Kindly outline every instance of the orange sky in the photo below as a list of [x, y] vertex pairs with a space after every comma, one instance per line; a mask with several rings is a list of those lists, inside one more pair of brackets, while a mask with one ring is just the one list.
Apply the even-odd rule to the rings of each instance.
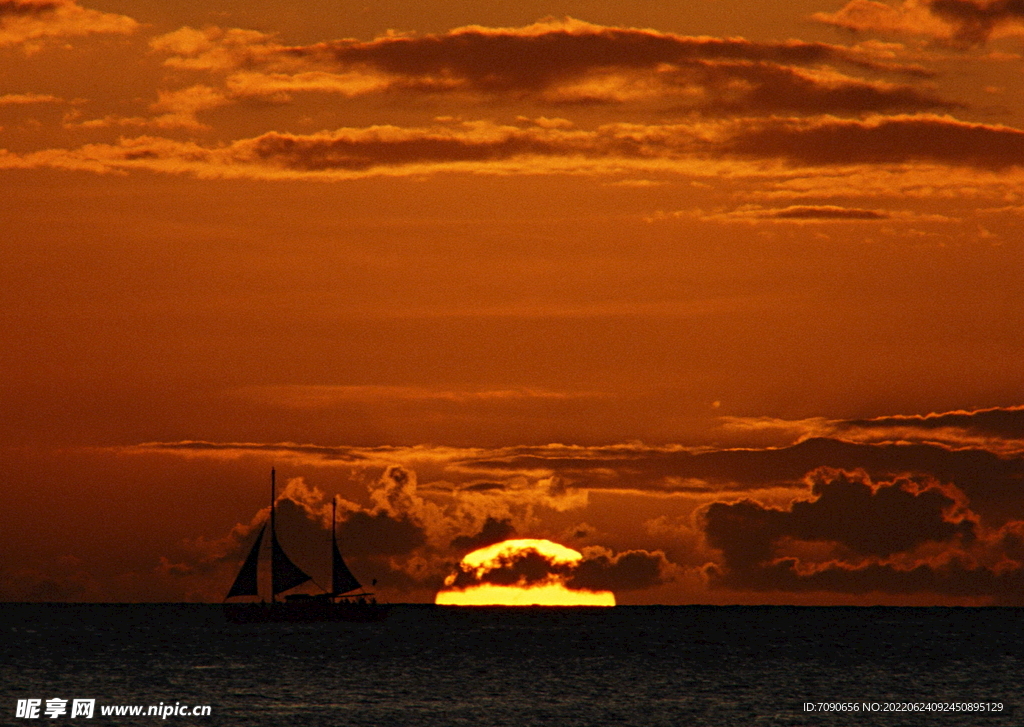
[[617, 603], [1021, 603], [1024, 590], [1024, 367], [1021, 222], [1024, 215], [1024, 17], [1004, 3], [918, 1], [651, 3], [543, 0], [482, 8], [470, 3], [307, 3], [305, 15], [272, 0], [178, 3], [14, 0], [0, 3], [0, 228], [3, 232], [0, 450], [8, 501], [0, 511], [0, 598], [11, 600], [220, 600], [264, 513], [270, 465], [287, 485], [282, 541], [310, 571], [326, 568], [326, 509], [334, 493], [345, 499], [342, 536], [354, 570], [392, 601], [430, 601], [466, 551], [507, 537], [546, 538], [583, 552], [591, 587], [615, 591]]

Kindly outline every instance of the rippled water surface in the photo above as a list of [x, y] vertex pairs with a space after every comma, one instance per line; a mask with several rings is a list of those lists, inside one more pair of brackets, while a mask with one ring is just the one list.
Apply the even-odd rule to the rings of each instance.
[[[0, 605], [0, 724], [349, 725], [472, 725], [1016, 725], [1024, 723], [1024, 611], [1016, 609], [891, 609], [748, 607], [619, 607], [607, 609], [468, 609], [397, 605], [386, 622], [373, 624], [226, 625], [216, 605]], [[1002, 702], [1004, 711], [984, 713], [805, 712], [804, 702], [880, 703]], [[96, 698], [96, 717], [26, 720], [15, 717], [18, 699]], [[211, 705], [210, 717], [101, 717], [100, 705], [159, 705]]]

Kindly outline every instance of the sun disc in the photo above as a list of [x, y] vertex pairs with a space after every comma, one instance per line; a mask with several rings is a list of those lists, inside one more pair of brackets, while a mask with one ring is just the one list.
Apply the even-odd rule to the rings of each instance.
[[[593, 591], [568, 588], [564, 582], [565, 574], [563, 570], [551, 574], [540, 582], [509, 585], [484, 582], [460, 588], [444, 588], [436, 594], [435, 603], [439, 605], [482, 606], [488, 605], [509, 606], [616, 606], [614, 594], [610, 591]], [[513, 539], [490, 545], [467, 554], [460, 563], [460, 569], [465, 573], [473, 572], [478, 579], [485, 577], [489, 572], [504, 568], [517, 559], [535, 552], [554, 566], [574, 566], [582, 560], [582, 554], [568, 547], [543, 539]], [[446, 580], [446, 586], [451, 586], [457, 578], [454, 574]]]
[[529, 587], [503, 586], [490, 584], [483, 584], [460, 590], [456, 589], [439, 591], [434, 602], [439, 605], [474, 606], [595, 606], [608, 607], [616, 605], [614, 594], [609, 591], [589, 591], [569, 589], [560, 583], [550, 583], [539, 586]]
[[502, 557], [509, 557], [532, 549], [555, 564], [566, 564], [579, 562], [582, 558], [582, 553], [545, 539], [512, 539], [493, 544], [471, 552], [462, 558], [462, 564], [474, 568], [478, 568], [492, 563], [498, 566]]

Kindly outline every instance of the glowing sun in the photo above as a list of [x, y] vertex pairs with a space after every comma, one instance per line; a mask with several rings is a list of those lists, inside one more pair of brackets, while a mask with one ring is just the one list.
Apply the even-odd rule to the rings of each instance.
[[614, 606], [616, 602], [613, 592], [571, 589], [566, 586], [566, 580], [583, 558], [582, 553], [544, 539], [515, 539], [501, 542], [471, 552], [462, 559], [457, 572], [446, 579], [445, 586], [436, 596], [435, 603], [442, 605], [478, 606], [487, 605], [518, 606]]

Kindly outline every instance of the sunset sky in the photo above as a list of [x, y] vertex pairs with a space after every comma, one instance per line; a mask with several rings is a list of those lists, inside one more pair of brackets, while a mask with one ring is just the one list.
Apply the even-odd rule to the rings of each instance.
[[613, 591], [618, 604], [1024, 604], [1024, 10], [1003, 0], [720, 0], [702, 3], [596, 0], [308, 2], [265, 0], [0, 0], [0, 377], [0, 461], [6, 502], [0, 509], [0, 600], [221, 601], [267, 512], [270, 467], [277, 467], [282, 545], [320, 581], [329, 566], [329, 502], [339, 495], [339, 537], [352, 569], [391, 602], [430, 601], [469, 550], [510, 538], [546, 538], [584, 554], [568, 586]]

